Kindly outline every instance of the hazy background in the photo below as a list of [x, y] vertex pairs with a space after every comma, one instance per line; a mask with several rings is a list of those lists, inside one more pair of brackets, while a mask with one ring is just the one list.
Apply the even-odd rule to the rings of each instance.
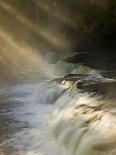
[[[41, 69], [44, 65], [43, 57], [52, 62], [56, 62], [59, 57], [67, 53], [75, 51], [83, 50], [87, 50], [96, 48], [114, 48], [113, 54], [115, 50], [116, 36], [116, 0], [0, 0], [0, 67], [2, 79], [8, 77], [9, 75], [16, 76], [17, 73], [22, 73], [28, 70], [29, 71]], [[106, 54], [108, 52], [100, 50], [100, 54], [101, 52]]]

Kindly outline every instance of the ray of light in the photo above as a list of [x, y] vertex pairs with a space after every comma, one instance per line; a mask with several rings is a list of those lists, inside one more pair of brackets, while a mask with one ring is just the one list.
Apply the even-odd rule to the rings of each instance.
[[23, 24], [28, 28], [32, 30], [34, 31], [32, 32], [34, 32], [46, 40], [46, 41], [54, 46], [61, 48], [69, 49], [69, 44], [66, 39], [64, 39], [57, 35], [57, 36], [53, 34], [52, 35], [52, 30], [50, 30], [50, 29], [43, 26], [44, 27], [39, 27], [30, 22], [27, 18], [23, 17], [25, 16], [23, 15], [17, 10], [16, 10], [9, 5], [5, 3], [2, 1], [0, 1], [0, 5], [4, 10], [9, 11], [7, 12], [11, 14], [16, 17], [17, 17], [17, 20]]
[[[15, 73], [18, 69], [18, 71], [23, 68], [25, 68], [25, 66], [34, 67], [40, 67], [41, 61], [40, 55], [37, 55], [35, 51], [30, 47], [29, 47], [26, 45], [25, 44], [23, 45], [18, 44], [9, 34], [0, 30], [0, 38], [3, 40], [4, 44], [2, 48], [1, 46], [1, 50], [0, 61], [1, 63], [6, 65], [12, 69], [16, 70], [14, 71]], [[6, 43], [6, 47], [5, 45]]]
[[51, 16], [58, 18], [68, 25], [69, 25], [76, 29], [78, 28], [76, 23], [75, 23], [69, 19], [70, 18], [66, 16], [66, 13], [65, 16], [62, 14], [62, 12], [56, 10], [55, 9], [53, 13], [49, 8], [49, 7], [46, 3], [42, 1], [34, 0], [34, 1], [37, 5], [37, 6], [43, 10], [48, 14]]

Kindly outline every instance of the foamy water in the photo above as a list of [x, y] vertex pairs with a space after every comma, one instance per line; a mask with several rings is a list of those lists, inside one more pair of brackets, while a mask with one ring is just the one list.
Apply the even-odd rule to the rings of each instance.
[[116, 112], [115, 100], [111, 100], [110, 98], [102, 98], [102, 96], [95, 95], [92, 93], [88, 93], [80, 92], [75, 86], [70, 89], [69, 85], [65, 84], [66, 83], [60, 84], [53, 82], [46, 81], [48, 82], [42, 82], [30, 84], [12, 84], [4, 86], [0, 86], [0, 139], [0, 155], [65, 155], [116, 155], [116, 115], [115, 110]]
[[72, 155], [115, 155], [116, 153], [116, 115], [115, 110], [116, 112], [115, 100], [105, 99], [107, 98], [102, 98], [102, 96], [93, 95], [86, 93], [79, 93], [77, 90], [77, 93], [71, 92], [72, 91], [67, 91], [66, 93], [57, 100], [55, 104], [56, 108], [53, 114], [53, 119], [52, 124], [54, 136], [57, 141], [61, 144], [64, 145], [66, 149], [68, 149], [71, 154]]
[[[46, 95], [48, 87], [50, 88], [50, 86], [46, 84], [42, 83], [38, 83], [40, 84], [21, 84], [5, 86], [6, 87], [1, 87], [0, 92], [1, 102], [3, 102], [3, 104], [1, 104], [1, 111], [0, 116], [2, 120], [6, 121], [5, 124], [1, 123], [0, 131], [4, 130], [4, 133], [2, 135], [2, 139], [0, 145], [0, 154], [11, 155], [59, 155], [59, 154], [63, 155], [67, 155], [67, 153], [65, 152], [63, 147], [59, 146], [58, 145], [52, 136], [50, 131], [51, 115], [55, 108], [53, 104], [49, 104], [49, 102], [50, 98], [45, 100], [46, 96], [50, 96], [48, 95], [50, 94]], [[53, 90], [52, 86], [49, 92], [49, 93], [55, 91], [56, 87]], [[61, 92], [65, 89], [58, 88]], [[58, 92], [58, 96], [60, 95]], [[6, 120], [5, 118], [7, 118], [7, 122]], [[48, 100], [48, 103], [44, 103], [47, 102]], [[54, 98], [53, 101], [55, 100]]]

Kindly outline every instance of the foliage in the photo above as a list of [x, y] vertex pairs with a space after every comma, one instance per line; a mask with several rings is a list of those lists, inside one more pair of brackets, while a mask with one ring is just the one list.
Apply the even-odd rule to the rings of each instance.
[[85, 34], [92, 37], [93, 38], [95, 38], [99, 40], [111, 40], [116, 39], [115, 36], [116, 38], [116, 0], [73, 0], [72, 3], [72, 5], [76, 5], [76, 12], [77, 24], [78, 24], [81, 31]]

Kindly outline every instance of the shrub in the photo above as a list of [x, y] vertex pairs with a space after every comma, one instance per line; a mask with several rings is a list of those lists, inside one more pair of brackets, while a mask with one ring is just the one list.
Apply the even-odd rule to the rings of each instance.
[[78, 0], [76, 1], [77, 0], [71, 2], [76, 5], [76, 9], [77, 23], [78, 24], [80, 29], [84, 34], [85, 35], [92, 37], [90, 38], [95, 38], [98, 40], [111, 40], [116, 39], [116, 0]]

